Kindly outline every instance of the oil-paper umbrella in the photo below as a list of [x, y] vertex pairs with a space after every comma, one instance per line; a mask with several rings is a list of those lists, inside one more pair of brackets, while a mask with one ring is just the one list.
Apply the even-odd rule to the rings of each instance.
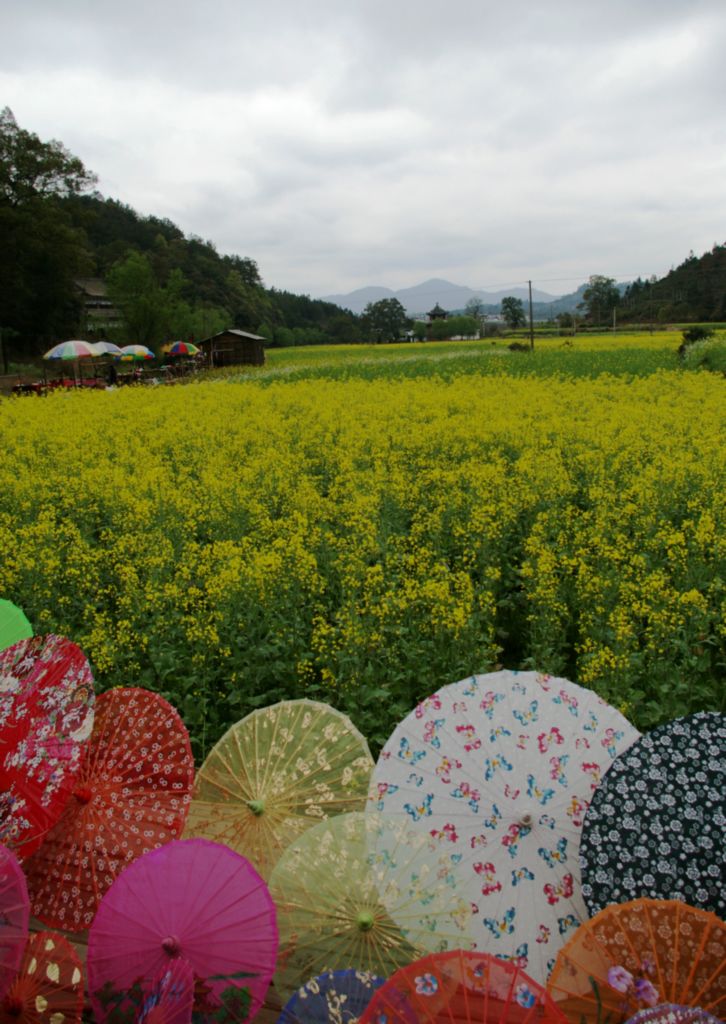
[[308, 981], [296, 991], [284, 1007], [276, 1024], [356, 1024], [376, 991], [385, 980], [367, 971], [353, 969], [326, 972]]
[[94, 695], [91, 669], [83, 652], [71, 641], [51, 634], [22, 640], [0, 652], [0, 689], [3, 699], [0, 703], [0, 841], [13, 848], [21, 859], [27, 858], [42, 842], [63, 811], [71, 795], [93, 723]]
[[328, 816], [364, 809], [373, 763], [366, 741], [346, 716], [325, 704], [308, 700], [292, 700], [257, 710], [230, 728], [209, 754], [197, 775], [185, 836], [200, 836], [224, 843], [250, 860], [263, 877], [268, 877], [283, 850], [306, 830]]
[[388, 739], [373, 773], [370, 808], [407, 819], [416, 831], [431, 838], [437, 856], [445, 857], [472, 914], [472, 935], [477, 949], [514, 959], [536, 979], [543, 983], [561, 945], [587, 914], [580, 891], [578, 852], [582, 820], [593, 792], [612, 760], [638, 737], [637, 731], [617, 712], [591, 692], [563, 679], [532, 672], [505, 671], [473, 677], [447, 686], [418, 705]]
[[30, 638], [33, 634], [33, 630], [27, 618], [21, 609], [8, 600], [0, 599], [0, 651], [1, 651], [21, 640]]
[[572, 1024], [596, 1024], [609, 1019], [614, 1022], [624, 1021], [638, 1012], [665, 1002], [697, 1007], [722, 1019], [726, 1011], [726, 925], [714, 914], [689, 906], [678, 900], [640, 899], [623, 904], [610, 906], [582, 924], [560, 952], [548, 984], [548, 990]]
[[148, 993], [143, 996], [140, 1010], [136, 1017], [137, 1024], [188, 1024], [192, 1019], [194, 995], [194, 973], [190, 963], [180, 958], [176, 958], [160, 969], [156, 977], [152, 982]]
[[47, 924], [76, 932], [89, 927], [102, 896], [125, 866], [139, 856], [181, 835], [189, 806], [194, 768], [188, 733], [176, 710], [160, 696], [140, 688], [110, 690], [97, 698], [94, 731], [69, 803], [39, 850], [26, 864], [33, 913]]
[[76, 1024], [80, 1022], [84, 1003], [83, 972], [81, 960], [72, 945], [62, 935], [44, 930], [33, 935], [27, 943], [20, 970], [0, 1004], [0, 1024]]
[[371, 814], [359, 812], [329, 818], [306, 832], [285, 851], [271, 875], [270, 888], [278, 909], [280, 934], [280, 957], [274, 985], [282, 997], [289, 998], [304, 982], [327, 971], [357, 968], [384, 977], [428, 950], [430, 942], [459, 946], [467, 944], [468, 905], [457, 895], [452, 871], [432, 858], [428, 836], [415, 835], [407, 825], [399, 821], [390, 822]]
[[20, 967], [28, 935], [29, 917], [29, 901], [25, 877], [17, 859], [10, 849], [0, 844], [0, 998], [4, 995]]
[[144, 989], [178, 957], [190, 964], [195, 976], [194, 1012], [209, 1020], [223, 1011], [229, 1024], [251, 1019], [261, 1005], [274, 969], [277, 950], [276, 912], [265, 883], [244, 858], [225, 847], [199, 838], [174, 842], [141, 857], [126, 868], [103, 899], [89, 933], [88, 960], [89, 994], [98, 1024], [106, 1021], [117, 994], [130, 991], [136, 984]]
[[566, 1020], [543, 987], [518, 967], [487, 954], [459, 950], [430, 955], [400, 969], [375, 993], [361, 1019], [361, 1024], [506, 1024], [511, 1021], [520, 1024], [565, 1024]]
[[704, 711], [666, 724], [643, 736], [613, 763], [594, 795], [586, 815], [580, 850], [584, 897], [592, 915], [608, 905], [641, 897], [668, 899], [677, 898], [726, 918], [726, 890], [723, 861], [726, 844], [726, 715]]
[[718, 1018], [697, 1007], [687, 1007], [670, 1004], [663, 1004], [640, 1011], [628, 1020], [627, 1024], [721, 1024]]

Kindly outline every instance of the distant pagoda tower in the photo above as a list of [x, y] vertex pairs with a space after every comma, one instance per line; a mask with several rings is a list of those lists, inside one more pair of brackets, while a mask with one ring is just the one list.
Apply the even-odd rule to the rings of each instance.
[[441, 307], [438, 301], [431, 311], [429, 311], [427, 315], [430, 323], [436, 320], [446, 320], [448, 317], [448, 312]]

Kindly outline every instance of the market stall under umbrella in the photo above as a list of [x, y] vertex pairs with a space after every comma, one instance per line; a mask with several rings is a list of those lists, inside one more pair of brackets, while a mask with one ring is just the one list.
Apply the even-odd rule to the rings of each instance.
[[83, 340], [70, 340], [59, 344], [44, 354], [43, 359], [48, 360], [60, 360], [73, 362], [74, 370], [74, 380], [79, 381], [83, 379], [80, 373], [80, 360], [87, 358], [94, 358], [99, 355], [93, 343]]
[[154, 353], [147, 346], [131, 344], [121, 348], [117, 358], [125, 362], [139, 362], [152, 360], [156, 358]]
[[198, 354], [200, 350], [197, 346], [190, 342], [177, 341], [170, 344], [166, 350], [168, 355], [175, 357], [185, 356], [192, 357]]

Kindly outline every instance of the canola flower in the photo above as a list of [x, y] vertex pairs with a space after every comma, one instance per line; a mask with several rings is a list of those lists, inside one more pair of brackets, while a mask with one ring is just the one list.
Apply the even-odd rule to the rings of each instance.
[[6, 453], [0, 467], [0, 593], [22, 606], [38, 631], [66, 634], [86, 650], [101, 687], [138, 684], [159, 691], [177, 706], [189, 726], [198, 757], [232, 723], [253, 708], [287, 697], [315, 696], [347, 711], [376, 747], [397, 720], [437, 686], [502, 665], [558, 672], [599, 691], [642, 728], [693, 710], [722, 707], [726, 652], [726, 592], [724, 383], [713, 374], [661, 371], [639, 377], [568, 378], [475, 373], [367, 380], [352, 373], [347, 379], [211, 381], [192, 386], [0, 401], [0, 425]]

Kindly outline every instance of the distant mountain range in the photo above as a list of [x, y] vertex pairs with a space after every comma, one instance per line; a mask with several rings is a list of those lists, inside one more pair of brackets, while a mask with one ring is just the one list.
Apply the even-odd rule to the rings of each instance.
[[[438, 303], [449, 312], [462, 311], [468, 302], [475, 298], [498, 309], [503, 297], [514, 296], [528, 302], [528, 288], [516, 287], [493, 292], [487, 292], [455, 284], [444, 279], [432, 278], [412, 287], [394, 290], [384, 287], [365, 287], [346, 294], [326, 295], [322, 299], [358, 314], [362, 313], [366, 305], [385, 299], [395, 298], [399, 300], [410, 316], [426, 313]], [[560, 298], [534, 288], [532, 292], [533, 302], [547, 304]]]

